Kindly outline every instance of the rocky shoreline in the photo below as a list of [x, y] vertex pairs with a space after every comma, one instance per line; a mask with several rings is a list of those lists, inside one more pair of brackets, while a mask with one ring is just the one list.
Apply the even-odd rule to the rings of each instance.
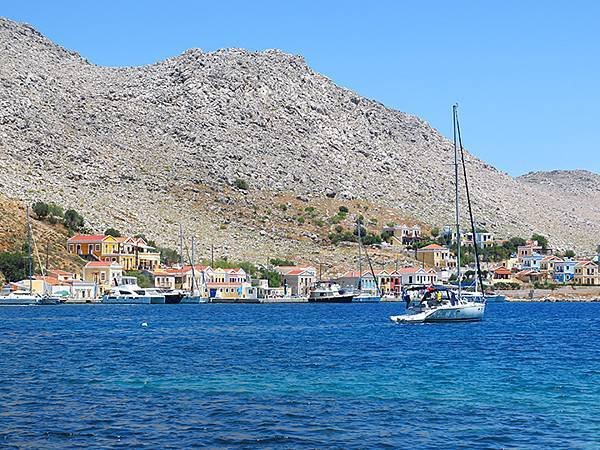
[[518, 302], [600, 302], [600, 286], [564, 286], [553, 290], [549, 289], [523, 289], [499, 291], [507, 297], [507, 301]]

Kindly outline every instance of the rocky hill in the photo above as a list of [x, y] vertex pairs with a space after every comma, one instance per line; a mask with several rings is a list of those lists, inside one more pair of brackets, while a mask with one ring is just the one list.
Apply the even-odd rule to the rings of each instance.
[[[33, 242], [33, 255], [36, 267], [47, 264], [48, 269], [60, 269], [78, 272], [84, 262], [80, 258], [67, 253], [65, 243], [69, 233], [62, 224], [50, 224], [46, 222], [37, 220], [31, 215], [31, 223]], [[0, 252], [9, 251], [13, 252], [22, 250], [27, 241], [26, 222], [26, 208], [22, 203], [9, 199], [0, 193]]]
[[[120, 68], [99, 67], [51, 42], [29, 26], [0, 19], [0, 175], [0, 192], [17, 199], [54, 201], [83, 212], [91, 227], [100, 230], [112, 224], [127, 232], [142, 231], [164, 244], [175, 244], [179, 222], [199, 239], [201, 253], [212, 243], [222, 255], [253, 259], [263, 256], [306, 255], [311, 262], [336, 254], [325, 236], [334, 228], [326, 220], [339, 204], [354, 202], [355, 213], [365, 214], [376, 229], [387, 216], [435, 225], [451, 222], [453, 205], [452, 144], [421, 119], [392, 109], [339, 87], [325, 77], [311, 70], [302, 58], [273, 50], [259, 52], [231, 49], [207, 53], [194, 49], [174, 58], [144, 67]], [[547, 234], [555, 246], [588, 250], [595, 247], [600, 227], [600, 212], [586, 204], [574, 208], [540, 186], [514, 179], [470, 155], [467, 160], [477, 218], [499, 236]], [[314, 208], [312, 220], [303, 223], [299, 218], [306, 208]], [[247, 183], [248, 189], [235, 188], [236, 179]], [[292, 198], [296, 203], [283, 211]], [[462, 127], [468, 136], [466, 120]]]
[[555, 170], [549, 171], [530, 172], [517, 178], [520, 181], [548, 192], [574, 197], [584, 198], [586, 197], [590, 200], [594, 200], [597, 205], [600, 198], [600, 175], [586, 170]]

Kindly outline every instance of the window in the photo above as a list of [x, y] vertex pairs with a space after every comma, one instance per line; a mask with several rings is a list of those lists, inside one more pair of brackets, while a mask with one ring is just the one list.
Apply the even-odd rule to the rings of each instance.
[[98, 251], [100, 251], [100, 246], [101, 248], [100, 244], [96, 244], [95, 246], [95, 250]]
[[69, 252], [72, 253], [74, 252], [74, 246], [73, 244], [69, 244]]

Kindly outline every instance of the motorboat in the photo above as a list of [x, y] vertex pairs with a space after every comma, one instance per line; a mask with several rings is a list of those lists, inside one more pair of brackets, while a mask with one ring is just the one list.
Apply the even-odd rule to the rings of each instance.
[[318, 282], [311, 290], [308, 298], [308, 302], [313, 303], [350, 303], [355, 296], [354, 292], [342, 289], [339, 284], [330, 282]]
[[0, 305], [22, 306], [29, 305], [37, 305], [41, 304], [42, 298], [39, 294], [24, 290], [17, 290], [0, 296]]
[[461, 295], [460, 296], [454, 291], [444, 286], [419, 286], [404, 290], [403, 297], [406, 302], [406, 314], [389, 317], [393, 322], [400, 323], [422, 323], [445, 322], [467, 322], [480, 321], [483, 317], [485, 310], [485, 302], [478, 302]]
[[101, 303], [112, 304], [165, 304], [165, 296], [155, 288], [141, 288], [137, 283], [137, 277], [121, 277], [121, 279], [119, 284], [102, 297]]

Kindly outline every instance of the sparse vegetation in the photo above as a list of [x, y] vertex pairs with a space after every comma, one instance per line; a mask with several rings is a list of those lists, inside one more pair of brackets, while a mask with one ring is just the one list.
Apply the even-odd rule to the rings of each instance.
[[64, 223], [67, 228], [72, 232], [83, 231], [84, 225], [84, 220], [83, 216], [76, 211], [72, 209], [68, 209], [64, 214]]
[[120, 231], [114, 228], [110, 227], [111, 228], [106, 229], [104, 233], [105, 236], [120, 237], [121, 237], [121, 235]]
[[36, 216], [41, 220], [45, 219], [48, 216], [49, 212], [49, 205], [44, 202], [38, 201], [32, 205], [32, 209]]
[[154, 286], [154, 281], [152, 275], [146, 272], [143, 272], [135, 270], [133, 271], [128, 271], [124, 272], [124, 275], [134, 277], [137, 279], [137, 284], [142, 288], [149, 288]]
[[280, 258], [271, 258], [270, 260], [269, 258], [269, 263], [274, 266], [295, 266], [296, 264], [294, 261], [286, 259]]
[[234, 183], [234, 185], [237, 189], [244, 190], [248, 190], [249, 188], [248, 182], [242, 179], [238, 178], [237, 178]]
[[25, 252], [0, 252], [0, 273], [4, 274], [3, 275], [6, 282], [14, 282], [22, 280], [26, 278], [28, 273], [28, 267], [27, 256]]

